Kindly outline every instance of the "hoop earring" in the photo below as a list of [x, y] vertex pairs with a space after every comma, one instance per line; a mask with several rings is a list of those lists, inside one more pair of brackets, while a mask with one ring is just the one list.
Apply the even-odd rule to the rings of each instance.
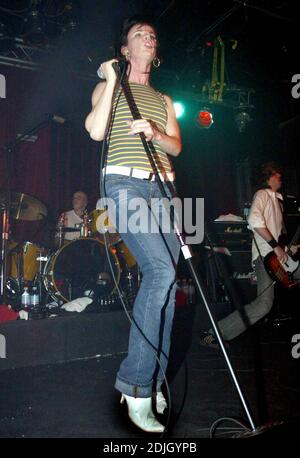
[[127, 50], [125, 53], [125, 58], [128, 59], [129, 59], [130, 55], [129, 51]]
[[153, 67], [158, 68], [161, 64], [161, 62], [159, 58], [157, 57], [155, 57], [152, 62]]

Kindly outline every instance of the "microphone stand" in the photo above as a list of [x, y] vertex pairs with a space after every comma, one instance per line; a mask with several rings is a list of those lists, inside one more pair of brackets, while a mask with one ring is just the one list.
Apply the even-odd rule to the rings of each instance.
[[42, 121], [16, 138], [14, 142], [8, 143], [0, 146], [0, 151], [3, 151], [4, 163], [4, 169], [6, 177], [6, 198], [4, 201], [2, 209], [3, 213], [2, 222], [1, 262], [1, 274], [0, 293], [1, 303], [7, 306], [7, 294], [6, 290], [7, 272], [7, 260], [8, 244], [10, 228], [11, 191], [12, 156], [16, 148], [22, 141], [26, 137], [38, 131], [52, 120], [56, 122], [55, 115], [46, 114], [47, 118]]
[[[254, 433], [257, 431], [248, 403], [239, 384], [229, 357], [227, 353], [222, 335], [217, 323], [214, 318], [211, 309], [210, 302], [206, 286], [203, 280], [195, 268], [192, 254], [190, 248], [185, 242], [184, 237], [180, 232], [174, 219], [173, 223], [174, 229], [180, 244], [181, 250], [192, 277], [197, 291], [201, 297], [204, 305], [209, 317], [216, 337], [218, 341], [232, 379], [234, 385], [236, 389], [242, 405], [248, 419], [251, 428], [251, 432]], [[155, 148], [152, 141], [147, 141], [144, 133], [143, 132], [139, 134], [141, 139], [150, 163], [154, 172], [156, 180], [163, 197], [168, 198], [161, 180], [158, 169], [155, 162], [154, 157], [156, 153]], [[132, 113], [133, 119], [141, 119], [140, 113], [131, 92], [126, 73], [121, 82], [127, 102]], [[120, 69], [116, 73], [120, 75]]]

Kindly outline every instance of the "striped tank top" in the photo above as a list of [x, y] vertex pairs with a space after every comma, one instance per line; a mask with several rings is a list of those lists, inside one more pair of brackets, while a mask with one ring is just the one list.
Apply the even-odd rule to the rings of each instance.
[[[113, 107], [113, 121], [108, 138], [108, 150], [107, 165], [124, 166], [140, 169], [147, 171], [152, 172], [152, 168], [150, 164], [141, 139], [139, 135], [128, 135], [129, 127], [126, 121], [133, 119], [123, 91], [121, 88], [116, 95]], [[160, 131], [165, 132], [167, 121], [167, 112], [166, 103], [163, 95], [149, 86], [143, 85], [136, 83], [130, 82], [130, 87], [135, 101], [139, 109], [142, 118], [149, 119], [156, 123]], [[172, 172], [172, 165], [167, 154], [154, 142], [154, 146], [157, 153], [155, 156], [156, 165], [161, 173], [168, 172]]]

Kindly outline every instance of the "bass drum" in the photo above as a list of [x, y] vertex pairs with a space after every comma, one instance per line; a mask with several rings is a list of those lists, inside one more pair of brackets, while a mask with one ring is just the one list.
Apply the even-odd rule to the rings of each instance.
[[[115, 282], [111, 272], [109, 263], [106, 255], [105, 246], [95, 239], [89, 238], [81, 238], [70, 242], [62, 247], [51, 256], [46, 265], [44, 271], [44, 283], [46, 289], [55, 301], [60, 301], [67, 302], [80, 297], [88, 296], [97, 299], [111, 295], [115, 289]], [[118, 285], [120, 278], [120, 269], [117, 256], [109, 248], [109, 255], [115, 278]]]

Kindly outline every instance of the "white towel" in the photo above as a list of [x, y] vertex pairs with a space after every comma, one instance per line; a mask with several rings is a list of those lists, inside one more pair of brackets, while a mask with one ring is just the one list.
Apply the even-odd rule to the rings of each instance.
[[72, 312], [77, 311], [75, 312], [80, 312], [84, 311], [87, 306], [88, 305], [93, 302], [93, 299], [91, 298], [86, 297], [82, 297], [71, 301], [64, 304], [61, 308], [67, 311]]

